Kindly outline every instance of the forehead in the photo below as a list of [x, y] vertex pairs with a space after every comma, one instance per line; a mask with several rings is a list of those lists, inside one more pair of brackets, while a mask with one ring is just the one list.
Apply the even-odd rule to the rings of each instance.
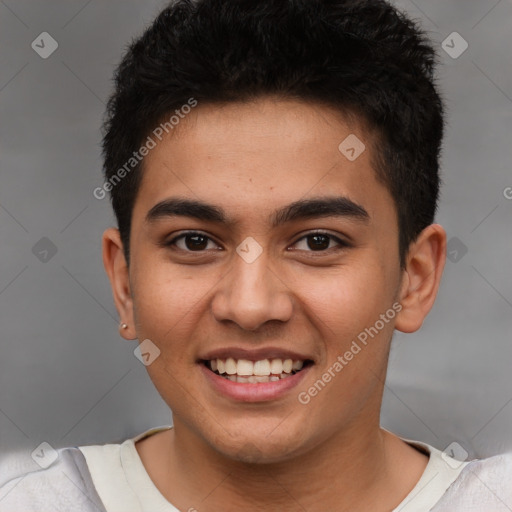
[[144, 159], [142, 180], [135, 204], [133, 218], [143, 217], [158, 203], [172, 196], [186, 197], [220, 206], [243, 223], [243, 218], [254, 227], [254, 222], [271, 222], [273, 213], [284, 205], [309, 197], [343, 196], [364, 207], [372, 218], [385, 214], [394, 216], [394, 204], [387, 190], [377, 179], [371, 163], [371, 140], [357, 120], [347, 118], [334, 109], [321, 105], [297, 101], [266, 98], [247, 103], [211, 104], [199, 105], [179, 121], [156, 145]]

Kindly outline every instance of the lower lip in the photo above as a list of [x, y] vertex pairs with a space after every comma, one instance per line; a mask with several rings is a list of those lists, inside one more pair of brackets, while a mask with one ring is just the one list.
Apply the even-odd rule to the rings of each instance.
[[216, 391], [221, 394], [235, 400], [245, 402], [256, 402], [276, 400], [282, 397], [290, 391], [300, 383], [309, 371], [312, 365], [307, 366], [297, 373], [274, 382], [262, 383], [242, 383], [234, 382], [218, 375], [207, 368], [204, 364], [200, 363], [201, 370]]

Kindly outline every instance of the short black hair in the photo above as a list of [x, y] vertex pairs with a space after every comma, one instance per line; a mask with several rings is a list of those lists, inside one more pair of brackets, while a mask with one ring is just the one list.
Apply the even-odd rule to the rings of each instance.
[[[439, 193], [439, 159], [443, 130], [443, 102], [437, 89], [435, 77], [436, 51], [418, 24], [384, 0], [177, 0], [168, 5], [138, 39], [132, 42], [115, 73], [115, 89], [108, 102], [103, 131], [104, 172], [128, 263], [132, 211], [141, 180], [143, 161], [134, 161], [133, 155], [162, 120], [191, 101], [202, 103], [244, 102], [269, 95], [327, 105], [361, 121], [371, 131], [372, 163], [378, 179], [385, 184], [395, 201], [398, 219], [400, 263], [403, 267], [409, 246], [423, 229], [434, 221]], [[131, 158], [133, 170], [125, 165]]]

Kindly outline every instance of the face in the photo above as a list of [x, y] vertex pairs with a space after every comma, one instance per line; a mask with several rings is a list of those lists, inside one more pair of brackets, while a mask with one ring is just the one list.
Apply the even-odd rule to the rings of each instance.
[[[242, 460], [263, 459], [277, 462], [311, 450], [327, 439], [378, 425], [382, 388], [402, 276], [399, 264], [397, 218], [394, 203], [386, 187], [378, 181], [371, 165], [370, 137], [357, 125], [348, 123], [340, 113], [323, 106], [268, 98], [245, 104], [199, 105], [145, 157], [143, 178], [134, 207], [131, 232], [129, 277], [130, 295], [128, 315], [139, 341], [149, 339], [161, 352], [146, 368], [155, 386], [172, 411], [177, 432], [186, 430], [225, 456]], [[339, 150], [340, 143], [354, 134], [367, 148], [354, 160], [351, 150]]]

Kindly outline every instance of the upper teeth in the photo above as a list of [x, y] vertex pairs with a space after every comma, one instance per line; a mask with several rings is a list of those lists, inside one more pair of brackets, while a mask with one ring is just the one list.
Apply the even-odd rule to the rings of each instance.
[[298, 371], [303, 367], [304, 361], [288, 359], [283, 360], [281, 359], [266, 359], [254, 361], [243, 359], [226, 358], [228, 359], [213, 359], [209, 361], [211, 369], [221, 374], [225, 373], [229, 375], [249, 376], [253, 375], [260, 376], [279, 375], [283, 373], [291, 373], [293, 370]]

